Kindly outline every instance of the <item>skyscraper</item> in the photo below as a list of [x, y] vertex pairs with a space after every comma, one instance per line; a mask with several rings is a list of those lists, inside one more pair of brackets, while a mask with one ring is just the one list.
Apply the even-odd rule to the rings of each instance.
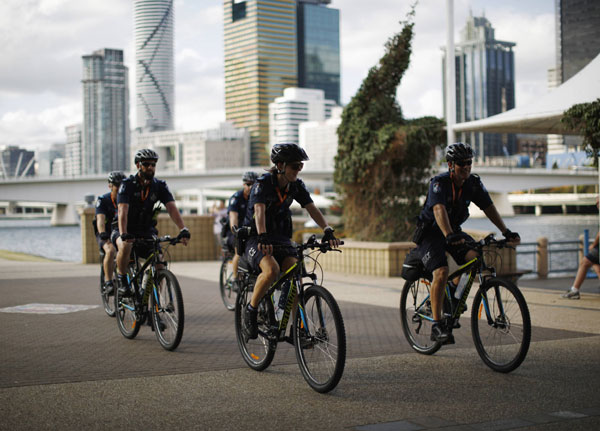
[[90, 174], [108, 172], [114, 170], [124, 170], [129, 168], [129, 107], [128, 70], [123, 61], [123, 51], [114, 49], [101, 49], [90, 55], [83, 56], [83, 92], [84, 112], [82, 144], [82, 167], [83, 173]]
[[298, 0], [297, 13], [298, 69], [298, 87], [320, 89], [325, 92], [325, 98], [333, 100], [340, 105], [340, 58], [339, 35], [339, 10], [324, 6], [331, 3], [331, 0]]
[[296, 0], [224, 0], [225, 95], [225, 105], [226, 119], [233, 122], [236, 127], [245, 127], [250, 131], [251, 153], [250, 161], [252, 165], [269, 165], [267, 149], [269, 132], [268, 119], [268, 104], [283, 94], [284, 88], [297, 86], [296, 8]]
[[[456, 80], [456, 121], [460, 123], [484, 118], [515, 108], [514, 54], [512, 50], [516, 43], [496, 40], [491, 23], [484, 17], [474, 17], [471, 13], [461, 34], [460, 41], [455, 48]], [[516, 151], [516, 138], [514, 134], [496, 134], [476, 132], [461, 133], [456, 139], [470, 143], [478, 158], [513, 155]], [[443, 66], [444, 112], [446, 103], [445, 94], [445, 63], [446, 59], [444, 53]]]
[[600, 53], [600, 3], [595, 0], [555, 0], [556, 13], [557, 61], [557, 68], [560, 72], [560, 82], [565, 82], [579, 71]]
[[136, 63], [136, 95], [137, 117], [136, 126], [146, 131], [169, 130], [174, 129], [174, 83], [173, 28], [174, 21], [173, 0], [135, 0], [134, 5], [135, 35]]

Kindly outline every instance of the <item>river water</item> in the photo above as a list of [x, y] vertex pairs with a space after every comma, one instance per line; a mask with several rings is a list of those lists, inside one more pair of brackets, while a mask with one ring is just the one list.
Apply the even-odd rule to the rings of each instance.
[[[79, 226], [57, 227], [51, 227], [49, 219], [25, 220], [12, 220], [0, 219], [0, 249], [36, 255], [56, 260], [77, 262], [81, 261], [81, 239]], [[519, 216], [505, 218], [505, 222], [510, 229], [519, 233], [523, 242], [535, 242], [540, 237], [547, 237], [549, 241], [576, 241], [586, 228], [588, 229], [592, 240], [598, 231], [598, 216], [592, 215], [545, 215], [536, 217], [532, 215], [517, 215]], [[480, 219], [471, 218], [462, 227], [481, 230], [498, 231], [487, 218]], [[576, 256], [563, 256], [565, 268], [577, 267]], [[530, 266], [526, 257], [523, 257], [525, 266], [518, 266], [525, 269]]]

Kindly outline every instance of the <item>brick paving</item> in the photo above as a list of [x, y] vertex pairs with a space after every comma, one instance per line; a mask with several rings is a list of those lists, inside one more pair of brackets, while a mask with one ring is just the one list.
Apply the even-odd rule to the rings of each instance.
[[[203, 371], [225, 370], [246, 367], [240, 355], [235, 338], [234, 313], [226, 310], [221, 301], [216, 282], [178, 276], [183, 291], [186, 323], [182, 342], [175, 352], [163, 351], [149, 326], [144, 326], [134, 340], [126, 340], [118, 330], [115, 319], [107, 316], [102, 309], [97, 286], [97, 278], [76, 276], [67, 278], [0, 280], [0, 308], [35, 303], [100, 305], [93, 309], [66, 314], [38, 314], [0, 313], [0, 334], [2, 341], [0, 360], [3, 368], [0, 374], [0, 388], [19, 386], [181, 374]], [[400, 324], [398, 308], [385, 307], [340, 301], [340, 306], [345, 322], [348, 345], [348, 358], [362, 358], [411, 352], [410, 348], [403, 336]], [[533, 341], [538, 341], [581, 337], [591, 334], [536, 327], [533, 332]], [[286, 343], [280, 343], [273, 364], [296, 364], [293, 348]], [[456, 345], [447, 348], [472, 347], [468, 319], [464, 318], [462, 329], [455, 331]]]

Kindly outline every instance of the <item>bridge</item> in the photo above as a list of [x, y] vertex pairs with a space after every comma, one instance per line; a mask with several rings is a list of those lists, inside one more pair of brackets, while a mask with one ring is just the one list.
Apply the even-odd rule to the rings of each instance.
[[[0, 181], [0, 200], [8, 203], [44, 202], [56, 205], [53, 215], [53, 224], [78, 223], [74, 208], [83, 204], [85, 195], [99, 195], [108, 191], [106, 174], [69, 178], [59, 177], [33, 178]], [[551, 170], [531, 168], [501, 167], [474, 167], [472, 171], [480, 176], [502, 214], [512, 214], [512, 207], [507, 197], [507, 192], [562, 186], [598, 184], [598, 172], [592, 169], [559, 169]], [[158, 173], [157, 177], [166, 181], [172, 191], [199, 190], [200, 201], [210, 197], [225, 198], [241, 186], [241, 175], [250, 169], [261, 173], [262, 168], [251, 167], [211, 171], [178, 173], [165, 171]], [[310, 189], [331, 190], [333, 183], [333, 170], [311, 170], [308, 166], [300, 175]]]

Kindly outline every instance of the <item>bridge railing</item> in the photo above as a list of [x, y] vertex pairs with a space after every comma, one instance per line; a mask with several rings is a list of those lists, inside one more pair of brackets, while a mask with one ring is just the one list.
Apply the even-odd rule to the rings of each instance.
[[546, 278], [548, 275], [562, 273], [564, 274], [576, 272], [583, 255], [583, 251], [586, 247], [585, 242], [582, 235], [579, 240], [559, 241], [555, 241], [549, 242], [546, 237], [539, 238], [537, 242], [531, 242], [521, 243], [517, 248], [517, 263], [520, 272], [535, 274], [540, 278]]

